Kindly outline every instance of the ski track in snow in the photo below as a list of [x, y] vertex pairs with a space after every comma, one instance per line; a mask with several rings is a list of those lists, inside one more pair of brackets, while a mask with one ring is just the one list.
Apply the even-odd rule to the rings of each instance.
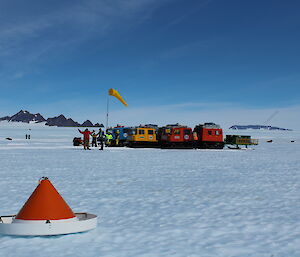
[[[7, 256], [142, 256], [146, 257], [169, 256], [195, 257], [262, 256], [272, 257], [300, 256], [300, 160], [299, 156], [300, 144], [300, 132], [248, 131], [237, 132], [243, 134], [251, 134], [253, 138], [260, 138], [260, 143], [253, 151], [223, 150], [176, 150], [107, 148], [103, 151], [96, 150], [84, 151], [79, 147], [72, 147], [72, 138], [79, 135], [75, 128], [53, 128], [31, 125], [32, 130], [28, 131], [28, 126], [14, 127], [0, 126], [0, 215], [16, 214], [36, 187], [38, 179], [43, 176], [48, 176], [54, 185], [75, 212], [87, 211], [99, 215], [98, 228], [88, 232], [61, 236], [41, 237], [17, 237], [0, 235], [0, 256]], [[24, 140], [27, 131], [31, 134], [31, 140]], [[266, 139], [273, 139], [274, 143], [266, 143]], [[237, 131], [231, 131], [226, 134], [236, 134]], [[11, 136], [12, 141], [4, 140]], [[291, 144], [292, 139], [297, 141]]]

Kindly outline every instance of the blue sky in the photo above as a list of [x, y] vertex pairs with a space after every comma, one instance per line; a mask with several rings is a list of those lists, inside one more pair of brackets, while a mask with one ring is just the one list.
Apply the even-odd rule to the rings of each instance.
[[32, 112], [40, 112], [46, 117], [54, 116], [62, 113], [79, 121], [90, 119], [95, 122], [105, 122], [107, 90], [112, 87], [119, 90], [129, 105], [127, 109], [111, 98], [111, 123], [137, 124], [147, 122], [163, 124], [176, 121], [190, 124], [214, 121], [226, 126], [236, 123], [263, 123], [275, 111], [279, 112], [269, 124], [300, 129], [300, 122], [296, 117], [300, 110], [300, 57], [300, 1], [266, 0], [262, 1], [218, 0], [131, 0], [39, 1], [35, 0], [21, 1], [11, 1], [1, 0], [0, 5], [0, 116], [11, 115], [21, 109], [26, 109]]

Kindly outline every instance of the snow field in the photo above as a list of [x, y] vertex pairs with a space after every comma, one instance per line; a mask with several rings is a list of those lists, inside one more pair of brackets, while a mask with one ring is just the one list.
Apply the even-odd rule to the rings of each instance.
[[[296, 132], [252, 131], [240, 132], [260, 139], [260, 144], [253, 150], [242, 151], [234, 150], [175, 150], [107, 148], [103, 151], [96, 150], [86, 151], [72, 147], [72, 138], [79, 135], [74, 128], [54, 128], [32, 127], [31, 134], [32, 140], [25, 140], [26, 128], [20, 127], [16, 128], [0, 127], [0, 215], [16, 214], [35, 188], [40, 177], [47, 175], [75, 213], [85, 211], [99, 215], [98, 228], [89, 232], [62, 236], [46, 237], [22, 237], [0, 236], [0, 256], [164, 256], [226, 256], [274, 256], [300, 256], [300, 224], [299, 220], [300, 202], [300, 165], [299, 152], [300, 133]], [[10, 141], [2, 139], [9, 136], [14, 139]], [[269, 139], [273, 139], [274, 143], [265, 143]], [[297, 142], [291, 143], [291, 138]], [[236, 134], [236, 130], [229, 133]]]

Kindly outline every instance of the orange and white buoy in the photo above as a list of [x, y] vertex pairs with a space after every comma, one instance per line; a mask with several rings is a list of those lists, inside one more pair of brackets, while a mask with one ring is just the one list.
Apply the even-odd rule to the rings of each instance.
[[12, 235], [29, 236], [57, 235], [81, 232], [91, 230], [97, 226], [97, 215], [86, 213], [74, 213], [68, 205], [57, 191], [48, 178], [44, 177], [39, 182], [39, 184], [21, 209], [17, 215], [4, 216], [0, 216], [0, 234]]

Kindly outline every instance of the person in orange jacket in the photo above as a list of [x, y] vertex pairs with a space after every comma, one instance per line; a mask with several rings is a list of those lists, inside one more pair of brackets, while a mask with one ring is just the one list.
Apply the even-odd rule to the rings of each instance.
[[83, 134], [84, 139], [83, 142], [84, 150], [88, 150], [86, 149], [90, 150], [89, 141], [90, 135], [93, 133], [91, 132], [87, 129], [84, 130], [86, 131], [81, 131], [79, 128], [78, 131], [82, 134]]

